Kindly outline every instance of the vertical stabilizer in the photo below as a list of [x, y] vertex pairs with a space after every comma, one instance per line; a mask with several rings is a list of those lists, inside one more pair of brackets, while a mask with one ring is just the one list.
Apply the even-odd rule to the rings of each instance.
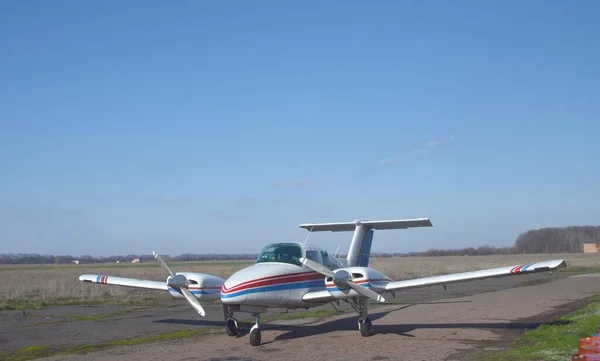
[[357, 266], [368, 267], [374, 230], [370, 229], [363, 225], [357, 225], [351, 243], [347, 256], [347, 266]]
[[433, 225], [428, 218], [421, 218], [417, 219], [398, 220], [376, 221], [362, 221], [330, 223], [304, 224], [299, 226], [312, 232], [327, 231], [335, 232], [350, 231], [354, 231], [352, 240], [347, 257], [347, 266], [357, 266], [368, 267], [370, 256], [374, 230], [399, 229], [404, 229], [416, 227], [429, 227]]

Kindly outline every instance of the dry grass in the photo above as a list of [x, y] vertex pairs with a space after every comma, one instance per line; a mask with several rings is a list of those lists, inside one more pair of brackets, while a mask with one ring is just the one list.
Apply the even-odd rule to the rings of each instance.
[[[156, 263], [140, 264], [48, 265], [14, 265], [0, 267], [0, 308], [26, 308], [49, 304], [116, 303], [152, 303], [164, 300], [169, 300], [171, 297], [167, 292], [92, 284], [82, 282], [78, 279], [81, 274], [94, 274], [164, 281], [167, 277], [166, 272]], [[225, 278], [234, 272], [249, 264], [249, 262], [192, 262], [170, 264], [170, 268], [175, 272], [180, 271], [201, 272], [213, 274]]]
[[[5, 266], [0, 267], [0, 308], [27, 308], [46, 304], [77, 303], [101, 303], [106, 302], [129, 303], [155, 302], [170, 299], [169, 295], [163, 292], [114, 286], [104, 286], [79, 282], [78, 277], [82, 274], [97, 274], [156, 280], [166, 280], [166, 273], [155, 263], [133, 265], [129, 264], [70, 265], [33, 265]], [[582, 267], [595, 268], [600, 267], [600, 254], [575, 254], [505, 255], [492, 256], [416, 257], [372, 258], [370, 266], [383, 272], [393, 279], [398, 280], [512, 265], [544, 260], [563, 258], [567, 260], [569, 267]], [[192, 262], [169, 264], [174, 271], [204, 272], [226, 278], [236, 271], [250, 264], [252, 262]]]
[[399, 280], [477, 270], [481, 269], [523, 264], [533, 262], [557, 259], [566, 259], [568, 267], [585, 267], [589, 268], [600, 267], [600, 254], [587, 254], [581, 253], [571, 254], [538, 254], [516, 255], [472, 256], [423, 257], [405, 257], [383, 258], [373, 258], [370, 263], [370, 266], [386, 274], [395, 280]]

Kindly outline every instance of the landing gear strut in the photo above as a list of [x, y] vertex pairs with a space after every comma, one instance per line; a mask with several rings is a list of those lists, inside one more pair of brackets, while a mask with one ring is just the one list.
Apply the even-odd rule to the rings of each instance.
[[249, 338], [250, 336], [250, 344], [253, 346], [259, 346], [261, 342], [261, 332], [259, 328], [260, 314], [256, 313], [258, 314], [254, 314], [255, 318], [255, 325], [251, 328]]
[[233, 317], [233, 310], [226, 305], [223, 305], [224, 311], [225, 323], [227, 335], [232, 337], [238, 335], [240, 331], [239, 325], [237, 320]]

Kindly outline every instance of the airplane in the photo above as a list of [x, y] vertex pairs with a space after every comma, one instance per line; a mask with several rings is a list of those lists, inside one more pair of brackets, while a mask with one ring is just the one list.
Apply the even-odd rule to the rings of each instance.
[[210, 274], [187, 272], [172, 272], [160, 255], [153, 251], [154, 257], [168, 274], [166, 282], [99, 275], [85, 274], [79, 277], [80, 281], [101, 284], [167, 291], [174, 297], [183, 297], [202, 317], [206, 314], [200, 302], [220, 300], [222, 304], [226, 331], [229, 336], [237, 336], [240, 331], [239, 322], [233, 317], [235, 312], [251, 313], [255, 319], [255, 323], [249, 331], [250, 345], [257, 346], [261, 345], [260, 316], [270, 308], [305, 309], [341, 301], [348, 303], [358, 314], [358, 328], [362, 337], [373, 335], [372, 324], [368, 316], [368, 300], [385, 303], [384, 295], [391, 294], [394, 298], [397, 291], [441, 285], [481, 279], [505, 277], [551, 271], [567, 266], [566, 261], [561, 259], [428, 277], [395, 281], [386, 275], [369, 266], [370, 255], [374, 231], [433, 226], [429, 218], [370, 221], [359, 220], [347, 222], [301, 224], [300, 227], [312, 232], [354, 232], [346, 259], [334, 257], [324, 249], [298, 242], [282, 242], [269, 244], [264, 247], [254, 263], [234, 273], [226, 280]]

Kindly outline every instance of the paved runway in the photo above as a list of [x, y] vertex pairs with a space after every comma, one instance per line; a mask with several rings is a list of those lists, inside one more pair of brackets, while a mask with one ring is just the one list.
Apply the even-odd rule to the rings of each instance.
[[[375, 335], [365, 338], [361, 337], [356, 324], [356, 314], [352, 313], [332, 317], [322, 321], [304, 320], [304, 324], [290, 325], [270, 323], [262, 325], [262, 346], [250, 347], [246, 329], [239, 337], [229, 338], [221, 328], [209, 334], [170, 341], [115, 348], [82, 355], [56, 356], [45, 360], [160, 360], [272, 360], [276, 359], [295, 360], [385, 360], [390, 359], [431, 360], [476, 360], [488, 349], [505, 347], [525, 330], [535, 328], [541, 322], [547, 322], [575, 307], [574, 302], [600, 293], [600, 274], [553, 279], [549, 282], [540, 283], [546, 276], [519, 277], [475, 282], [449, 287], [446, 293], [438, 288], [396, 295], [408, 301], [419, 299], [419, 303], [386, 305], [371, 309]], [[23, 347], [14, 341], [28, 334], [33, 344], [41, 346], [45, 343], [66, 345], [97, 342], [107, 339], [214, 325], [222, 326], [221, 308], [213, 308], [209, 314], [216, 314], [213, 321], [201, 321], [183, 305], [159, 310], [148, 309], [99, 321], [64, 322], [53, 326], [55, 331], [49, 334], [48, 325], [25, 324], [13, 329], [14, 334], [9, 335], [3, 322], [3, 348]], [[476, 293], [483, 287], [488, 292]], [[516, 287], [521, 282], [529, 286]]]

